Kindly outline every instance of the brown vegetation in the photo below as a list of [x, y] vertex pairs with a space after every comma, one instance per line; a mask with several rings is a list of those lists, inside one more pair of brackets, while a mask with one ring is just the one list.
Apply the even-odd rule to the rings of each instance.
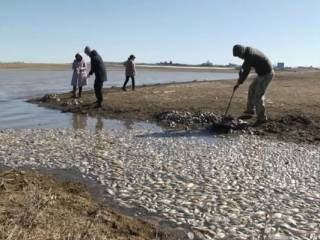
[[122, 240], [129, 239], [136, 240], [159, 239], [179, 239], [179, 237], [170, 237], [171, 234], [162, 232], [157, 227], [145, 222], [127, 217], [113, 211], [93, 201], [90, 197], [86, 189], [82, 184], [69, 182], [57, 182], [50, 178], [42, 175], [36, 172], [27, 172], [13, 170], [0, 173], [0, 239], [14, 240], [12, 239], [27, 240], [64, 239], [72, 240], [89, 239], [107, 239]]

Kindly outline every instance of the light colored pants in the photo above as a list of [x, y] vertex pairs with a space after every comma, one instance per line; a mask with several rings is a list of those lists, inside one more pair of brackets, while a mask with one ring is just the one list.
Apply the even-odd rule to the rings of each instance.
[[265, 111], [264, 95], [265, 95], [267, 88], [274, 76], [274, 72], [272, 70], [272, 72], [266, 75], [261, 76], [257, 76], [253, 82], [251, 84], [249, 88], [248, 97], [247, 107], [247, 111], [252, 111], [256, 110], [256, 112], [258, 120], [263, 120], [261, 121], [267, 120], [267, 117]]

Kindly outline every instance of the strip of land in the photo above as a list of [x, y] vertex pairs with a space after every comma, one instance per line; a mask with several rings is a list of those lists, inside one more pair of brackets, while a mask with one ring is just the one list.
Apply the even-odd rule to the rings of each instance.
[[[105, 100], [103, 104], [103, 109], [94, 109], [95, 97], [93, 91], [86, 91], [81, 99], [72, 99], [70, 93], [56, 95], [52, 95], [46, 98], [40, 98], [31, 100], [31, 102], [40, 104], [42, 106], [61, 110], [64, 112], [69, 112], [87, 114], [94, 116], [98, 115], [107, 118], [113, 118], [131, 120], [148, 120], [157, 122], [159, 114], [170, 111], [187, 112], [194, 114], [206, 112], [210, 112], [221, 116], [225, 110], [234, 85], [235, 81], [227, 81], [213, 81], [158, 85], [137, 87], [135, 92], [130, 90], [124, 92], [118, 88], [104, 89], [104, 94]], [[263, 125], [258, 128], [261, 135], [274, 136], [286, 140], [314, 142], [319, 142], [320, 136], [320, 100], [319, 96], [320, 90], [320, 71], [314, 70], [312, 71], [286, 71], [276, 72], [276, 76], [269, 88], [266, 97], [266, 106], [270, 119], [269, 123]], [[252, 79], [248, 79], [235, 94], [230, 110], [230, 114], [236, 117], [241, 116], [245, 109], [248, 87]]]
[[161, 239], [184, 239], [184, 234], [176, 232], [163, 232], [159, 227], [143, 221], [122, 215], [92, 200], [88, 192], [83, 184], [68, 182], [59, 182], [50, 177], [45, 176], [34, 171], [20, 171], [13, 170], [0, 173], [0, 239], [19, 239], [26, 240], [32, 239], [36, 240], [55, 239], [112, 239], [119, 240], [130, 239], [134, 240]]

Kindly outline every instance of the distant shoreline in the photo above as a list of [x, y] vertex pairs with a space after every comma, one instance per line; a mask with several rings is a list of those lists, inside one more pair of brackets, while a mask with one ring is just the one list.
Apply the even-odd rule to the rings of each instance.
[[[222, 72], [231, 73], [238, 72], [238, 69], [234, 67], [207, 66], [185, 65], [167, 65], [145, 64], [136, 64], [137, 70], [150, 71], [161, 71], [198, 72]], [[71, 63], [61, 63], [57, 64], [45, 63], [0, 63], [0, 70], [39, 70], [48, 71], [71, 70]], [[274, 69], [277, 71], [293, 72], [310, 71], [318, 71], [318, 68], [310, 68], [299, 67], [295, 68], [287, 68], [283, 70]], [[115, 71], [124, 71], [124, 66], [119, 63], [106, 63], [107, 69]]]
[[[137, 64], [136, 66], [138, 70], [146, 70], [155, 71], [153, 70], [161, 71], [165, 70], [166, 71], [193, 71], [214, 72], [235, 72], [236, 70], [235, 68], [225, 67], [204, 67], [198, 66], [200, 67], [194, 66], [175, 66], [159, 65]], [[36, 63], [0, 63], [0, 70], [38, 70], [71, 70], [71, 63], [59, 64]], [[106, 63], [107, 69], [116, 70], [123, 70], [124, 66], [122, 64], [112, 63]]]

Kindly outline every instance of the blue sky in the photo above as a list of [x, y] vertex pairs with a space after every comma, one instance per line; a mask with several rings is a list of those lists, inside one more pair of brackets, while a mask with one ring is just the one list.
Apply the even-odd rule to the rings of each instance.
[[185, 63], [201, 63], [209, 60], [216, 64], [240, 63], [240, 61], [232, 56], [232, 46], [238, 43], [256, 47], [265, 52], [273, 62], [283, 61], [288, 65], [294, 66], [305, 65], [320, 66], [320, 0], [314, 0], [198, 0], [69, 0], [2, 0], [0, 11], [0, 61], [51, 62], [71, 62], [75, 53], [83, 50], [85, 44], [97, 49], [106, 61], [123, 61], [132, 53], [137, 56], [137, 62], [157, 62], [167, 60]]

